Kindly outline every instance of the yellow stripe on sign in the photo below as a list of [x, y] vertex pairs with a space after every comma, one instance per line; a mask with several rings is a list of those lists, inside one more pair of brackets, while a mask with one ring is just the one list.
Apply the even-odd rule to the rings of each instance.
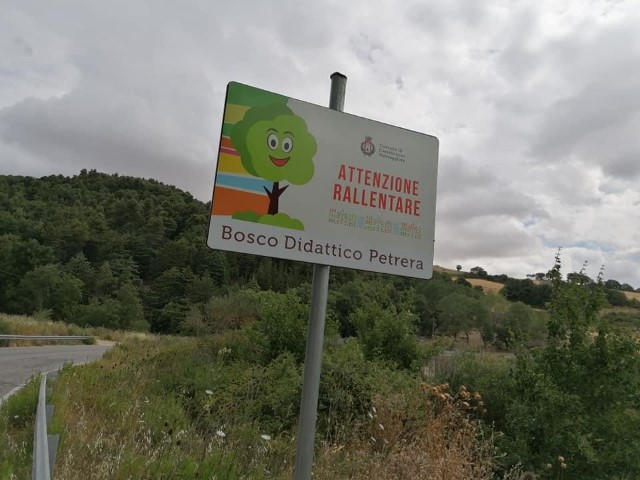
[[247, 174], [241, 162], [240, 156], [236, 155], [226, 154], [228, 153], [221, 152], [219, 156], [218, 165], [218, 171], [226, 173], [234, 173]]
[[225, 111], [224, 118], [224, 122], [233, 124], [238, 122], [243, 119], [245, 113], [250, 107], [239, 105], [231, 104], [227, 104]]

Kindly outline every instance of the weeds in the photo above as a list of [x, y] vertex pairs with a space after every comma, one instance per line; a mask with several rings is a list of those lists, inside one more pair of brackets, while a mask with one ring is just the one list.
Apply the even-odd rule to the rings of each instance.
[[[110, 330], [102, 327], [90, 328], [86, 328], [75, 325], [50, 320], [45, 313], [40, 313], [39, 316], [30, 317], [17, 315], [9, 315], [0, 313], [0, 333], [4, 334], [25, 335], [36, 335], [91, 336], [92, 338], [81, 341], [85, 344], [96, 344], [96, 338], [113, 341], [122, 341], [128, 338], [148, 338], [152, 336], [146, 333], [138, 332]], [[0, 346], [23, 346], [32, 345], [36, 346], [61, 343], [58, 341], [53, 342], [49, 341], [21, 340], [19, 341], [1, 341], [5, 344]]]
[[[81, 367], [62, 369], [53, 394], [57, 420], [64, 426], [56, 471], [60, 479], [84, 479], [88, 471], [97, 479], [151, 478], [288, 479], [292, 474], [302, 369], [291, 353], [283, 353], [264, 365], [249, 362], [235, 347], [245, 345], [240, 333], [203, 340], [171, 338], [140, 340], [134, 338], [112, 349], [101, 361]], [[436, 393], [406, 371], [396, 371], [365, 359], [356, 342], [351, 342], [326, 352], [318, 427], [318, 448], [313, 478], [431, 479], [488, 478], [493, 466], [493, 438], [480, 427], [478, 401], [473, 392], [452, 394], [438, 386]]]
[[31, 466], [33, 443], [33, 433], [38, 396], [39, 382], [39, 377], [34, 377], [29, 383], [3, 403], [0, 409], [0, 480], [15, 480], [27, 478], [31, 475]]

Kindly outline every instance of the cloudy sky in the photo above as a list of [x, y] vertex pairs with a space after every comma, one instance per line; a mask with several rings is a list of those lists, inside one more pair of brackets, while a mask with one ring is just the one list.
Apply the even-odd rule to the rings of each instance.
[[562, 246], [566, 270], [578, 270], [586, 259], [591, 277], [605, 264], [605, 276], [640, 287], [640, 4], [635, 0], [422, 0], [206, 1], [130, 0], [92, 1], [0, 0], [0, 173], [25, 175], [76, 174], [83, 168], [154, 178], [177, 186], [206, 201], [210, 199], [226, 83], [233, 80], [326, 106], [331, 72], [340, 71], [348, 77], [345, 111], [434, 135], [440, 140], [435, 262], [445, 267], [482, 265], [490, 273], [505, 273], [519, 277], [550, 268], [556, 248]]

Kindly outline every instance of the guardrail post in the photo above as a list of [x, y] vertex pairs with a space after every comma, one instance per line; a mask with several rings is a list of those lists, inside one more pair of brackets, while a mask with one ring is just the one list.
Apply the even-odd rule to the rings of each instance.
[[50, 480], [50, 467], [49, 450], [47, 434], [46, 405], [46, 383], [47, 375], [43, 374], [41, 378], [36, 416], [36, 421], [34, 435], [34, 444], [33, 459], [32, 478], [35, 480]]
[[53, 414], [54, 406], [46, 404], [47, 374], [43, 373], [41, 378], [36, 415], [36, 421], [34, 433], [33, 463], [32, 468], [32, 480], [50, 480], [54, 468], [59, 440], [59, 435], [48, 435], [48, 426], [50, 425]]

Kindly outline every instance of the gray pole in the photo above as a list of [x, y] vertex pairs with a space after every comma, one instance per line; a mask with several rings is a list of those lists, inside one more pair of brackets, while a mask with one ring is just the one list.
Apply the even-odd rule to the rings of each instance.
[[[312, 284], [312, 291], [306, 349], [301, 406], [298, 430], [296, 460], [294, 472], [294, 480], [310, 480], [312, 471], [318, 400], [323, 346], [329, 275], [329, 266], [323, 265], [314, 265]], [[347, 77], [335, 71], [331, 76], [331, 87], [329, 107], [334, 110], [343, 111]]]

